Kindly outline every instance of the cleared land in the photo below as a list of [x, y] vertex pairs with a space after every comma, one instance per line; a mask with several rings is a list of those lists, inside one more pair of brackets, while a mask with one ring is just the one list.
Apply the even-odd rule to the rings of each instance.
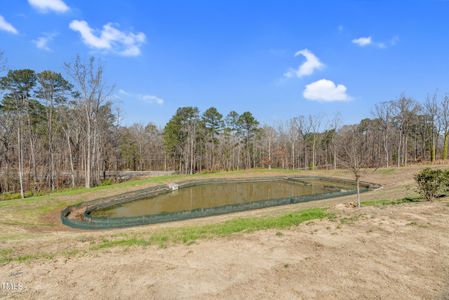
[[[363, 180], [383, 184], [384, 188], [361, 195], [368, 206], [358, 209], [350, 209], [341, 204], [353, 200], [353, 196], [178, 222], [104, 231], [83, 231], [66, 228], [59, 223], [59, 211], [67, 205], [165, 182], [185, 180], [186, 176], [177, 176], [143, 179], [90, 190], [79, 189], [23, 200], [0, 201], [0, 282], [21, 283], [24, 288], [20, 291], [0, 290], [0, 296], [16, 298], [54, 298], [63, 295], [67, 298], [126, 298], [130, 297], [162, 299], [194, 298], [199, 299], [219, 298], [253, 299], [257, 298], [352, 299], [448, 299], [449, 292], [449, 207], [445, 199], [430, 203], [402, 200], [390, 205], [390, 201], [414, 196], [413, 175], [422, 167], [412, 166], [408, 168], [368, 170]], [[248, 171], [199, 175], [194, 178], [223, 177], [263, 176], [288, 174], [351, 177], [346, 171], [308, 171], [254, 170]]]

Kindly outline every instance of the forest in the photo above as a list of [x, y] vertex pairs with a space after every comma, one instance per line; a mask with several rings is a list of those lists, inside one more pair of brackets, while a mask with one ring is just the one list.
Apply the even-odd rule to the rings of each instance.
[[349, 168], [355, 170], [366, 167], [372, 168], [399, 166], [425, 161], [446, 160], [448, 155], [449, 121], [449, 96], [431, 93], [424, 99], [414, 99], [404, 94], [390, 100], [381, 100], [372, 109], [372, 116], [350, 126], [337, 114], [326, 118], [319, 115], [302, 115], [274, 124], [261, 124], [251, 112], [230, 111], [224, 114], [213, 107], [201, 111], [196, 107], [180, 107], [162, 129], [153, 123], [122, 126], [120, 112], [114, 109], [114, 86], [104, 80], [104, 65], [94, 57], [84, 60], [79, 57], [65, 64], [63, 74], [51, 70], [37, 71], [29, 69], [7, 69], [4, 56], [0, 53], [0, 193], [16, 193], [20, 197], [60, 188], [82, 186], [89, 187], [99, 185], [111, 179], [106, 175], [123, 170], [173, 170], [179, 173], [192, 173], [257, 168], [313, 169]]

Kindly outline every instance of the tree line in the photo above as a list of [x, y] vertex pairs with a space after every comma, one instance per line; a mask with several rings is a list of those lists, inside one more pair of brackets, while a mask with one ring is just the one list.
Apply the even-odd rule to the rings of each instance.
[[449, 138], [449, 96], [430, 95], [421, 102], [404, 95], [390, 101], [380, 102], [373, 107], [372, 117], [361, 120], [358, 124], [348, 125], [337, 115], [327, 119], [317, 115], [301, 115], [276, 124], [261, 124], [251, 112], [240, 112], [232, 111], [224, 115], [213, 106], [202, 112], [196, 107], [180, 107], [162, 129], [152, 123], [127, 126], [120, 124], [120, 112], [113, 109], [114, 88], [105, 81], [103, 65], [96, 59], [92, 57], [85, 61], [78, 57], [64, 65], [64, 74], [49, 70], [39, 72], [29, 69], [18, 69], [6, 70], [0, 53], [0, 100], [0, 192], [17, 192], [23, 197], [28, 193], [67, 187], [83, 186], [89, 187], [101, 184], [109, 173], [124, 170], [174, 170], [180, 173], [192, 174], [198, 172], [255, 168], [276, 168], [305, 169], [346, 167], [355, 170], [364, 167], [377, 167], [404, 166], [412, 162], [429, 161], [447, 159]]

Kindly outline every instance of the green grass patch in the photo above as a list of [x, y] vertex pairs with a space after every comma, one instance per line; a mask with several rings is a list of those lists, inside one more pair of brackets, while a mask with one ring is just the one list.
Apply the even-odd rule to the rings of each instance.
[[116, 240], [104, 240], [92, 246], [92, 249], [101, 249], [120, 246], [126, 246], [124, 247], [135, 246], [158, 245], [164, 246], [168, 243], [184, 243], [188, 244], [199, 239], [228, 236], [235, 233], [244, 232], [252, 232], [260, 230], [273, 229], [281, 229], [295, 226], [307, 221], [325, 218], [329, 216], [328, 210], [321, 208], [313, 208], [279, 216], [269, 217], [241, 218], [230, 220], [223, 223], [215, 224], [163, 230], [153, 234], [146, 238], [138, 238], [134, 237]]
[[[8, 192], [0, 194], [0, 201], [8, 200], [21, 199], [21, 194], [19, 193], [13, 193]], [[47, 192], [38, 192], [28, 191], [24, 193], [24, 197], [27, 198], [35, 196], [41, 196], [49, 193]]]
[[23, 263], [39, 259], [52, 259], [56, 257], [56, 254], [52, 253], [42, 253], [32, 254], [20, 255], [16, 256], [10, 254], [0, 253], [0, 265], [7, 264], [12, 262], [16, 262]]
[[378, 206], [393, 205], [397, 205], [407, 203], [412, 203], [421, 202], [425, 200], [421, 197], [405, 197], [403, 198], [391, 200], [374, 200], [362, 201], [362, 206]]
[[150, 244], [151, 243], [147, 240], [135, 238], [129, 238], [131, 239], [115, 240], [104, 240], [97, 244], [91, 247], [92, 250], [96, 250], [114, 247], [120, 247], [141, 246], [146, 246]]

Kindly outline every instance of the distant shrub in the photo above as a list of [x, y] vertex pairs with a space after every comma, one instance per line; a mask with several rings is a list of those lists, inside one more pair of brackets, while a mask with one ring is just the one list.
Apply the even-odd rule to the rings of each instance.
[[422, 195], [425, 200], [430, 201], [437, 197], [442, 190], [448, 187], [447, 183], [447, 179], [449, 174], [449, 171], [443, 171], [438, 169], [434, 170], [429, 168], [427, 168], [416, 174], [414, 178], [418, 186], [418, 192]]
[[111, 185], [115, 182], [111, 179], [109, 179], [111, 178], [105, 179], [98, 185], [101, 186], [106, 186]]
[[20, 193], [11, 193], [7, 192], [9, 193], [4, 193], [0, 195], [0, 200], [7, 200], [20, 199], [21, 197]]
[[443, 184], [443, 189], [446, 194], [449, 193], [449, 169], [448, 169], [444, 171], [443, 172], [443, 181], [442, 186]]
[[212, 174], [220, 172], [219, 170], [204, 170], [200, 172], [198, 173], [200, 174]]
[[[21, 194], [19, 193], [11, 193], [10, 192], [6, 193], [0, 194], [0, 201], [4, 200], [8, 200], [21, 199]], [[28, 191], [24, 193], [24, 197], [27, 198], [35, 196], [40, 196], [45, 195], [45, 193], [41, 191], [34, 191], [36, 192], [30, 191]]]

